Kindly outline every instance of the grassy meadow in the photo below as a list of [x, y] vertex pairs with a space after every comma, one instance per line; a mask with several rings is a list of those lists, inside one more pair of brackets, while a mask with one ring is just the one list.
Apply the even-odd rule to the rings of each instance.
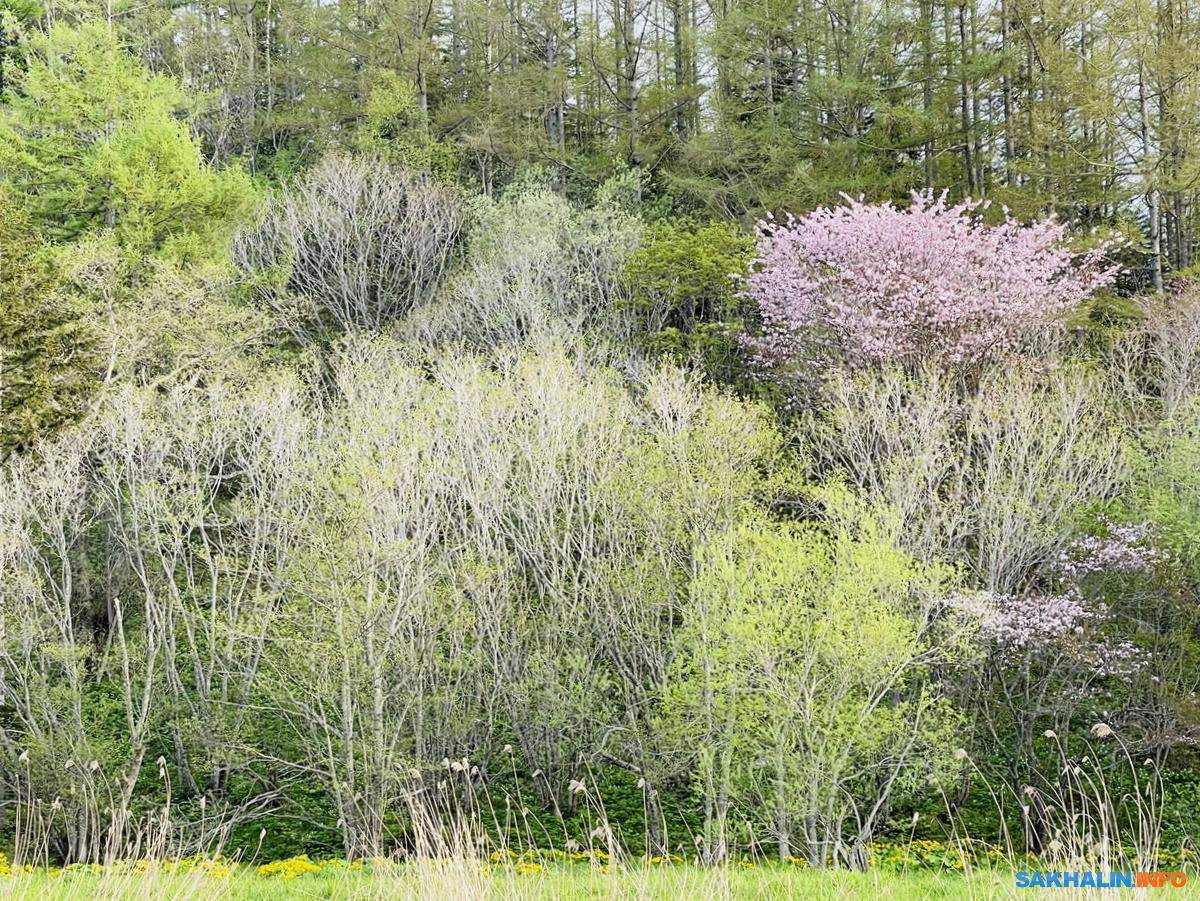
[[[162, 862], [146, 860], [60, 867], [14, 866], [5, 859], [0, 864], [0, 899], [19, 901], [42, 899], [113, 901], [120, 899], [245, 899], [249, 901], [301, 901], [305, 899], [531, 899], [810, 899], [979, 899], [1066, 896], [1077, 898], [1140, 898], [1168, 890], [1175, 899], [1197, 897], [1196, 886], [1129, 889], [1049, 889], [1016, 887], [1016, 869], [1053, 868], [1049, 865], [1007, 857], [995, 851], [968, 859], [949, 846], [929, 841], [877, 847], [870, 871], [813, 870], [800, 863], [736, 861], [723, 866], [702, 866], [691, 862], [655, 858], [615, 862], [604, 852], [494, 852], [486, 858], [460, 856], [399, 861], [383, 858], [350, 862], [301, 856], [265, 863], [239, 862], [220, 857], [197, 856]], [[1182, 865], [1166, 856], [1155, 865], [1169, 869]], [[1058, 864], [1058, 868], [1094, 867], [1098, 864]]]
[[220, 874], [199, 867], [182, 873], [159, 868], [142, 871], [36, 871], [0, 881], [0, 898], [27, 901], [46, 899], [113, 901], [120, 899], [245, 899], [249, 901], [301, 901], [305, 899], [498, 899], [741, 899], [839, 898], [916, 899], [979, 899], [1057, 896], [1121, 898], [1144, 897], [1155, 891], [1171, 891], [1176, 899], [1196, 896], [1196, 889], [1074, 890], [1016, 889], [1012, 873], [1006, 867], [970, 872], [814, 871], [776, 865], [738, 866], [709, 868], [688, 864], [665, 866], [635, 864], [617, 868], [562, 866], [489, 868], [475, 861], [452, 860], [357, 868], [329, 866], [292, 876], [261, 873], [257, 867], [239, 866]]

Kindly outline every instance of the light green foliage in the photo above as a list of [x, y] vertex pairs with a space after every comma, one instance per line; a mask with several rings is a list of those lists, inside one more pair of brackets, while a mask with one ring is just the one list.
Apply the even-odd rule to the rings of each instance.
[[206, 165], [188, 131], [188, 101], [179, 84], [169, 77], [150, 73], [122, 49], [101, 25], [84, 25], [76, 29], [61, 26], [30, 36], [26, 69], [16, 84], [8, 88], [8, 106], [0, 120], [0, 169], [14, 186], [28, 195], [37, 220], [57, 238], [70, 239], [95, 228], [112, 228], [126, 254], [170, 252], [183, 256], [212, 254], [212, 241], [221, 241], [228, 222], [246, 209], [253, 191], [236, 167], [219, 173]]
[[454, 141], [436, 136], [432, 132], [427, 111], [420, 107], [414, 86], [396, 71], [384, 70], [374, 75], [365, 107], [363, 125], [357, 136], [361, 151], [369, 155], [387, 157], [411, 172], [430, 173], [441, 182], [454, 183], [459, 175], [461, 164], [461, 149]]
[[571, 339], [585, 333], [601, 342], [626, 338], [630, 325], [625, 303], [625, 268], [640, 239], [642, 223], [622, 202], [624, 180], [615, 180], [595, 207], [580, 209], [535, 177], [510, 189], [499, 199], [476, 197], [471, 204], [466, 258], [460, 270], [436, 302], [417, 309], [400, 330], [400, 334], [427, 343], [463, 340], [484, 347], [520, 342]]
[[94, 336], [97, 372], [105, 384], [116, 384], [131, 380], [138, 384], [153, 383], [165, 386], [198, 376], [252, 382], [261, 374], [256, 370], [269, 358], [278, 356], [268, 344], [277, 333], [266, 314], [237, 301], [231, 271], [220, 250], [206, 258], [149, 257], [133, 264], [112, 232], [97, 232], [61, 249], [56, 255], [68, 285], [86, 303], [88, 328]]
[[[348, 850], [379, 848], [388, 811], [403, 813], [402, 797], [437, 777], [461, 785], [471, 767], [436, 776], [429, 764], [446, 758], [496, 766], [501, 744], [511, 742], [538, 777], [536, 797], [549, 809], [574, 803], [565, 786], [596, 751], [637, 760], [646, 773], [657, 771], [655, 736], [644, 732], [672, 645], [670, 623], [685, 600], [675, 590], [686, 575], [698, 528], [749, 504], [756, 464], [772, 445], [772, 432], [754, 408], [699, 392], [694, 384], [665, 372], [653, 382], [644, 405], [623, 391], [610, 372], [578, 372], [560, 352], [476, 357], [455, 354], [429, 360], [431, 379], [414, 367], [418, 360], [388, 341], [354, 345], [337, 367], [344, 402], [327, 421], [324, 437], [294, 467], [295, 493], [322, 511], [295, 532], [297, 544], [283, 569], [288, 603], [275, 619], [272, 663], [283, 679], [269, 688], [316, 769], [336, 779], [325, 784], [345, 822]], [[660, 498], [679, 518], [650, 516], [644, 495]]]
[[[0, 688], [13, 725], [0, 731], [0, 751], [13, 760], [34, 736], [45, 761], [37, 785], [62, 792], [64, 759], [104, 745], [104, 777], [129, 760], [122, 798], [129, 804], [160, 734], [170, 735], [177, 783], [185, 794], [250, 810], [259, 802], [255, 774], [270, 770], [285, 799], [303, 803], [316, 786], [333, 806], [346, 853], [374, 855], [410, 829], [412, 791], [439, 807], [470, 786], [478, 771], [512, 764], [501, 747], [515, 744], [546, 810], [573, 805], [568, 784], [607, 754], [651, 774], [661, 772], [651, 716], [670, 656], [696, 546], [754, 503], [761, 470], [780, 440], [760, 408], [702, 389], [679, 370], [663, 369], [635, 397], [611, 371], [579, 366], [562, 352], [428, 355], [392, 341], [360, 339], [332, 361], [335, 400], [311, 404], [293, 375], [239, 379], [236, 370], [113, 390], [97, 418], [54, 449], [47, 467], [24, 458], [2, 477], [5, 555], [0, 570], [11, 600], [0, 634], [0, 665], [18, 676]], [[128, 819], [110, 820], [87, 794], [70, 802], [82, 820], [60, 836], [86, 858], [105, 834], [124, 841]], [[89, 547], [122, 562], [93, 583]], [[472, 762], [449, 770], [440, 760]]]
[[[701, 731], [696, 765], [705, 805], [717, 821], [706, 824], [706, 841], [719, 841], [727, 818], [750, 817], [783, 858], [800, 853], [816, 866], [833, 859], [856, 866], [861, 842], [875, 827], [898, 777], [938, 768], [938, 756], [948, 757], [954, 718], [928, 685], [929, 666], [953, 663], [953, 644], [934, 645], [931, 615], [946, 586], [944, 573], [922, 567], [895, 546], [895, 536], [879, 521], [863, 514], [848, 495], [835, 493], [823, 499], [834, 516], [829, 524], [787, 525], [752, 519], [708, 544], [702, 553], [685, 620], [666, 715]], [[720, 849], [710, 844], [708, 853], [721, 857]]]
[[0, 116], [0, 172], [23, 195], [32, 226], [56, 244], [55, 265], [92, 337], [91, 357], [73, 351], [75, 364], [93, 369], [92, 377], [108, 384], [128, 378], [151, 379], [203, 368], [217, 358], [230, 362], [263, 331], [251, 312], [229, 307], [228, 247], [230, 230], [248, 211], [256, 192], [236, 163], [219, 172], [206, 164], [190, 131], [191, 101], [177, 80], [151, 72], [126, 50], [111, 31], [94, 22], [73, 28], [64, 23], [43, 31], [31, 30], [20, 47], [24, 67], [6, 86], [6, 105]]
[[1161, 531], [1162, 539], [1176, 561], [1192, 579], [1200, 572], [1200, 544], [1197, 540], [1200, 527], [1200, 404], [1194, 395], [1153, 431], [1145, 434], [1136, 459], [1137, 484], [1140, 496], [1135, 499], [1137, 512], [1153, 520]]

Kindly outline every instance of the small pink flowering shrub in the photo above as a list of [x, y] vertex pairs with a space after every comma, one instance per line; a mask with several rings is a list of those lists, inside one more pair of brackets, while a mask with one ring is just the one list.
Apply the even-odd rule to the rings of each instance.
[[1096, 616], [1076, 590], [1072, 589], [1060, 595], [1034, 595], [1017, 596], [985, 591], [953, 597], [950, 602], [953, 608], [977, 618], [981, 637], [1002, 650], [1020, 650], [1045, 645], [1073, 635], [1083, 635], [1085, 628]]
[[1077, 580], [1087, 576], [1104, 572], [1124, 573], [1149, 571], [1155, 566], [1167, 560], [1170, 553], [1154, 545], [1156, 537], [1154, 524], [1150, 522], [1122, 524], [1104, 518], [1106, 534], [1098, 536], [1086, 536], [1077, 541], [1062, 557], [1060, 565], [1064, 577]]
[[1103, 263], [1109, 244], [1078, 255], [1066, 245], [1067, 227], [1051, 219], [1024, 226], [1006, 214], [1003, 223], [985, 226], [975, 215], [987, 202], [966, 200], [948, 207], [945, 195], [914, 193], [912, 205], [903, 210], [891, 204], [867, 205], [845, 196], [845, 206], [819, 209], [798, 220], [759, 222], [756, 257], [743, 294], [757, 305], [764, 325], [763, 336], [747, 341], [757, 364], [766, 369], [844, 364], [856, 367], [933, 360], [947, 366], [971, 365], [1021, 348], [1031, 337], [1057, 326], [1062, 314], [1114, 280], [1117, 269]]
[[1149, 573], [1168, 559], [1166, 552], [1156, 546], [1157, 535], [1153, 522], [1121, 524], [1103, 517], [1104, 535], [1086, 536], [1076, 541], [1060, 559], [1058, 571], [1064, 589], [1060, 594], [1030, 593], [1015, 596], [986, 590], [950, 597], [949, 608], [972, 618], [978, 626], [980, 638], [1003, 655], [1049, 650], [1056, 655], [1062, 653], [1098, 676], [1128, 677], [1142, 669], [1148, 660], [1147, 652], [1129, 640], [1107, 637], [1098, 630], [1101, 625], [1112, 620], [1112, 613], [1104, 597], [1086, 597], [1082, 581], [1093, 575]]

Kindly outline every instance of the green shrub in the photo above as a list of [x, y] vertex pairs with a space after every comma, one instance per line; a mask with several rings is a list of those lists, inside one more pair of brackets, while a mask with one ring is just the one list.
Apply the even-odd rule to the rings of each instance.
[[730, 224], [716, 223], [701, 225], [685, 219], [660, 221], [648, 227], [642, 244], [627, 266], [631, 305], [636, 315], [638, 340], [653, 351], [697, 362], [709, 377], [725, 382], [736, 382], [741, 371], [741, 358], [736, 339], [746, 312], [738, 293], [734, 276], [746, 270], [754, 243]]

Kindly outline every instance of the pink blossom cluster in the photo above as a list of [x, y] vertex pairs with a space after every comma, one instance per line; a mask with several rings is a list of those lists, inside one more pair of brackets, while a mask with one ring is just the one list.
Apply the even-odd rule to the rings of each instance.
[[1087, 536], [1074, 543], [1060, 559], [1060, 568], [1064, 576], [1076, 580], [1101, 572], [1145, 572], [1167, 559], [1169, 553], [1153, 546], [1154, 526], [1150, 521], [1133, 524], [1120, 524], [1105, 519], [1106, 534], [1102, 536]]
[[1088, 605], [1076, 587], [1063, 594], [1055, 595], [1031, 594], [1017, 596], [985, 591], [955, 595], [947, 599], [950, 609], [969, 618], [979, 629], [979, 637], [1002, 652], [1021, 652], [1053, 647], [1092, 672], [1095, 676], [1128, 679], [1149, 664], [1149, 654], [1133, 642], [1097, 636], [1092, 628], [1105, 618], [1104, 612]]
[[1149, 663], [1149, 656], [1147, 652], [1130, 641], [1126, 640], [1117, 641], [1105, 640], [1090, 647], [1089, 660], [1096, 675], [1126, 677], [1137, 673]]
[[1078, 255], [1066, 245], [1067, 227], [1051, 219], [1023, 226], [1005, 211], [1002, 223], [985, 226], [975, 214], [988, 203], [969, 199], [948, 207], [946, 197], [914, 192], [912, 204], [903, 210], [891, 204], [869, 205], [845, 196], [845, 206], [821, 208], [800, 219], [758, 223], [757, 257], [742, 291], [760, 310], [765, 334], [747, 341], [758, 365], [768, 368], [798, 364], [867, 366], [929, 358], [951, 366], [976, 363], [1020, 348], [1031, 336], [1057, 326], [1062, 314], [1116, 279], [1117, 267], [1104, 264], [1108, 243]]
[[976, 618], [983, 636], [1003, 649], [1024, 649], [1071, 635], [1083, 634], [1086, 623], [1095, 616], [1075, 590], [1059, 595], [1009, 595], [993, 592], [978, 592], [967, 595], [955, 595], [949, 600], [952, 608]]

